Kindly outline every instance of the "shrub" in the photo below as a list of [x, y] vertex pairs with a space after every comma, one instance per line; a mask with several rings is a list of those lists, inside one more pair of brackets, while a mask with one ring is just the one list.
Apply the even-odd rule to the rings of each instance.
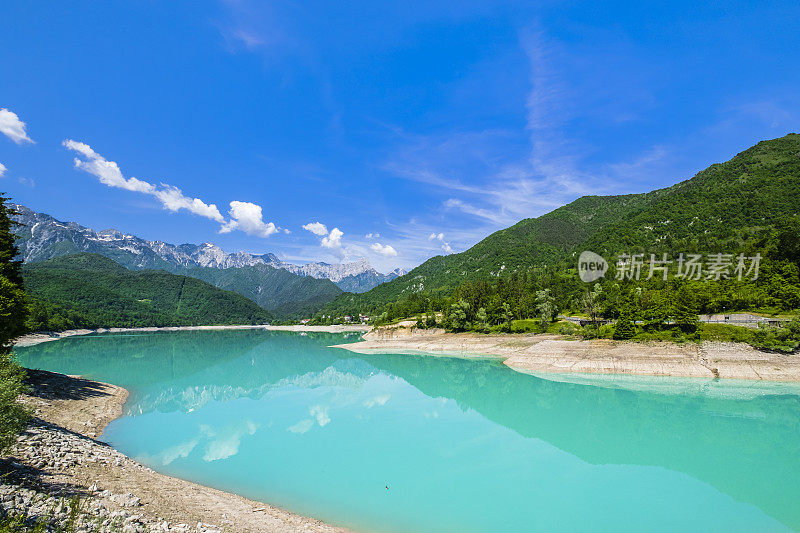
[[636, 329], [632, 321], [628, 317], [623, 317], [618, 320], [616, 325], [614, 329], [613, 338], [620, 340], [624, 340], [633, 338], [636, 333]]
[[557, 328], [557, 332], [562, 335], [569, 336], [576, 335], [577, 329], [575, 325], [569, 322], [565, 322], [558, 324]]
[[0, 452], [4, 451], [7, 447], [14, 443], [18, 434], [25, 426], [29, 417], [29, 411], [17, 402], [17, 397], [27, 389], [24, 383], [24, 372], [6, 355], [0, 356]]

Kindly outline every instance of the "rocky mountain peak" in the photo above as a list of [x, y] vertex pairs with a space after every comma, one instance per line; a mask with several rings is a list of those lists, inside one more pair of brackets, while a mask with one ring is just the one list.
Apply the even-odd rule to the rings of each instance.
[[300, 265], [284, 262], [272, 253], [256, 255], [245, 252], [228, 253], [213, 243], [174, 245], [160, 241], [148, 241], [112, 228], [97, 232], [73, 222], [66, 223], [18, 204], [8, 204], [16, 213], [13, 217], [20, 225], [14, 230], [20, 238], [19, 245], [21, 259], [26, 262], [36, 262], [71, 253], [85, 252], [96, 253], [110, 257], [127, 267], [136, 269], [149, 268], [172, 270], [176, 267], [205, 267], [222, 269], [261, 265], [284, 269], [298, 275], [331, 280], [345, 290], [362, 292], [400, 275], [396, 271], [385, 275], [376, 271], [365, 257], [352, 262], [337, 264], [317, 262]]

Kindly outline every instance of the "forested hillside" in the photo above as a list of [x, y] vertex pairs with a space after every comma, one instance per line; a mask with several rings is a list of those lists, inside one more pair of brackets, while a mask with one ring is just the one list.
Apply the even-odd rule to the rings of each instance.
[[[414, 314], [427, 309], [448, 309], [453, 302], [470, 294], [477, 305], [489, 306], [488, 300], [494, 297], [496, 306], [506, 302], [517, 319], [537, 314], [536, 292], [547, 289], [557, 308], [582, 311], [581, 299], [588, 287], [576, 277], [577, 254], [586, 249], [602, 254], [613, 266], [600, 287], [626, 296], [632, 282], [614, 280], [614, 262], [622, 253], [667, 254], [691, 253], [764, 255], [759, 280], [746, 283], [731, 279], [716, 283], [689, 283], [698, 309], [705, 312], [739, 309], [785, 310], [800, 307], [798, 212], [800, 208], [800, 135], [790, 134], [782, 138], [761, 142], [725, 163], [715, 164], [690, 179], [664, 189], [642, 194], [584, 197], [538, 218], [524, 220], [509, 228], [496, 232], [463, 253], [432, 258], [402, 277], [359, 295], [346, 294], [329, 304], [320, 315], [389, 311], [390, 315]], [[679, 284], [655, 279], [635, 285], [652, 291], [652, 299], [673, 300]]]
[[207, 268], [186, 268], [179, 271], [183, 274], [203, 280], [217, 287], [243, 295], [280, 318], [299, 318], [312, 315], [325, 304], [343, 293], [331, 280], [298, 275], [266, 265], [249, 266], [223, 269]]
[[272, 315], [250, 300], [238, 294], [217, 288], [203, 281], [158, 270], [131, 271], [106, 257], [94, 254], [75, 254], [22, 266], [23, 283], [33, 309], [28, 324], [31, 330], [60, 330], [74, 328], [171, 326], [232, 324], [252, 324], [268, 322]]

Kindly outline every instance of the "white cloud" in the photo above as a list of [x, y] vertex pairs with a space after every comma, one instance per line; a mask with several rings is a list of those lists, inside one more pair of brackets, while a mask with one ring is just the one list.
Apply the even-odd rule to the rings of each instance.
[[326, 248], [341, 248], [342, 245], [341, 240], [342, 235], [343, 237], [343, 232], [337, 228], [333, 228], [328, 236], [324, 237], [321, 241], [321, 245]]
[[95, 176], [104, 184], [108, 186], [149, 195], [157, 198], [165, 209], [174, 212], [183, 209], [203, 217], [222, 223], [224, 219], [215, 204], [208, 204], [197, 198], [186, 197], [179, 188], [162, 183], [158, 186], [135, 177], [125, 178], [116, 162], [107, 160], [91, 148], [88, 144], [68, 139], [61, 143], [67, 148], [80, 154], [84, 159], [78, 157], [74, 158], [75, 167]]
[[393, 257], [398, 255], [397, 251], [393, 247], [389, 245], [383, 245], [376, 242], [369, 247], [375, 252], [387, 257]]
[[279, 231], [273, 222], [265, 223], [263, 220], [262, 207], [254, 203], [237, 201], [233, 201], [229, 204], [231, 208], [229, 212], [231, 220], [223, 225], [220, 231], [222, 233], [227, 233], [237, 229], [251, 235], [262, 237], [267, 237]]
[[302, 226], [302, 228], [316, 235], [321, 236], [327, 235], [328, 231], [325, 225], [317, 221], [318, 222], [309, 223]]
[[[442, 250], [448, 254], [452, 254], [453, 250], [448, 242], [444, 241], [445, 236], [443, 232], [435, 233], [437, 232], [432, 232], [428, 237], [428, 241], [439, 241]], [[447, 207], [461, 207], [461, 202], [451, 199], [446, 202], [445, 205]]]
[[368, 239], [380, 238], [380, 233], [369, 233], [365, 235], [365, 238]]
[[7, 169], [1, 162], [0, 164], [0, 177], [4, 176], [7, 170]]
[[116, 162], [109, 161], [96, 152], [87, 144], [67, 139], [62, 144], [67, 148], [77, 152], [84, 157], [86, 161], [76, 157], [74, 161], [75, 167], [95, 176], [104, 184], [109, 186], [146, 194], [154, 195], [156, 187], [151, 183], [134, 178], [125, 178]]
[[24, 185], [31, 187], [35, 187], [35, 180], [23, 177], [19, 177], [17, 181], [21, 184]]
[[2, 133], [17, 144], [28, 143], [35, 143], [28, 135], [26, 131], [26, 124], [19, 119], [18, 115], [11, 111], [3, 107], [0, 111], [0, 133]]
[[165, 208], [170, 211], [175, 212], [181, 209], [185, 209], [200, 216], [221, 222], [223, 219], [218, 209], [215, 204], [207, 204], [197, 198], [186, 197], [179, 188], [162, 183], [161, 188], [155, 191], [153, 195], [160, 200]]

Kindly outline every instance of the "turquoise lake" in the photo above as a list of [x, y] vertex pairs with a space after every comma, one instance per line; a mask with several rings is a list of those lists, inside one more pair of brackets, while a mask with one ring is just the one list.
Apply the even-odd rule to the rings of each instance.
[[122, 417], [114, 421], [101, 437], [119, 450], [158, 471], [259, 500], [358, 531], [397, 532], [592, 531], [800, 531], [800, 386], [696, 379], [567, 375], [535, 376], [514, 372], [496, 360], [385, 354], [361, 355], [328, 346], [359, 340], [357, 334], [303, 334], [254, 330], [228, 330], [95, 335], [71, 338], [15, 350], [23, 366], [85, 376], [123, 386], [131, 392]]

